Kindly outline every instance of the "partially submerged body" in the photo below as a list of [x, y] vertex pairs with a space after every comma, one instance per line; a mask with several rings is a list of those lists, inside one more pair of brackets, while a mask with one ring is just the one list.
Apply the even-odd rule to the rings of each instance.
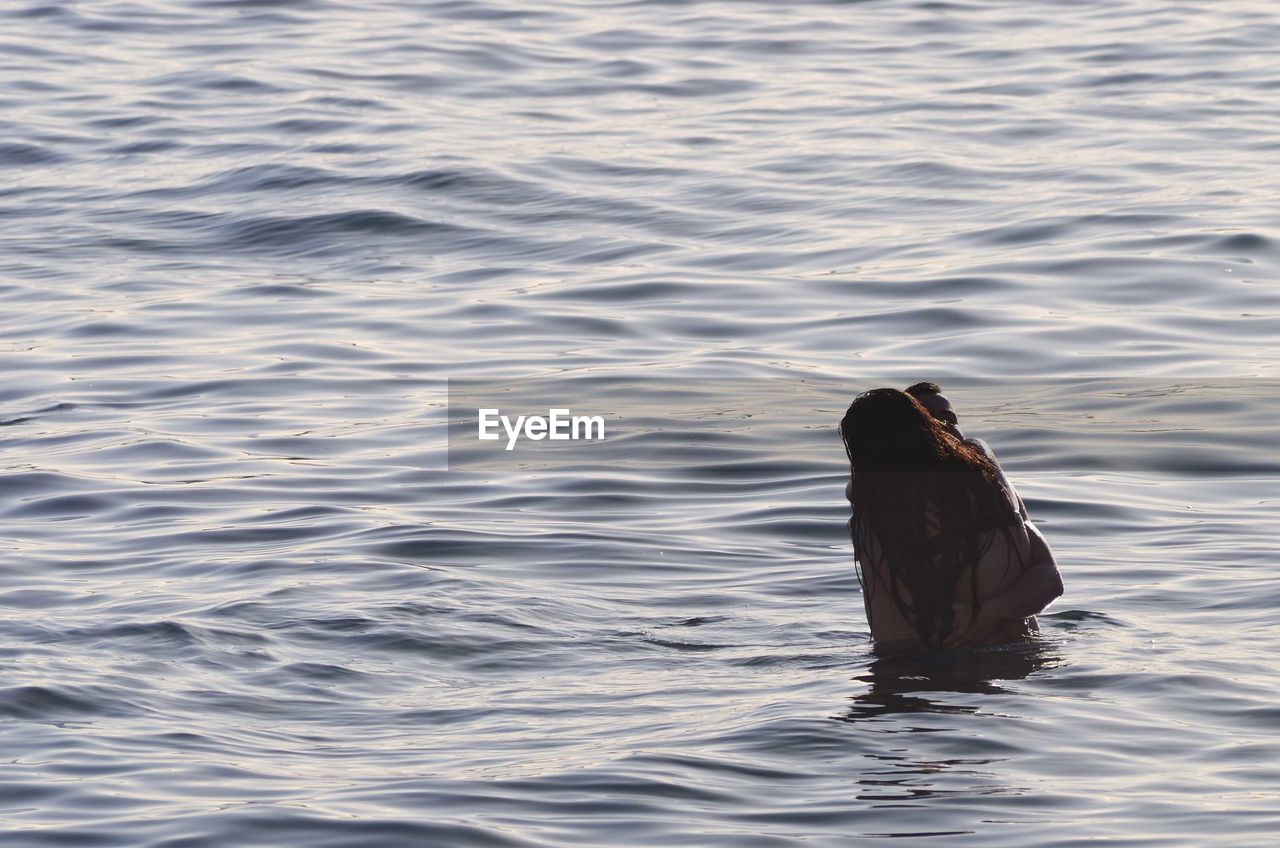
[[916, 646], [933, 650], [1016, 641], [1036, 632], [1035, 615], [1063, 591], [1053, 556], [989, 447], [980, 440], [964, 438], [949, 402], [935, 384], [918, 384], [907, 391], [920, 390], [934, 407], [932, 414], [914, 395], [891, 388], [874, 389], [856, 396], [840, 422], [840, 434], [850, 463], [851, 477], [846, 493], [854, 513], [849, 525], [872, 636], [879, 645]]
[[[1039, 632], [1035, 616], [1064, 590], [1054, 557], [1042, 535], [1028, 517], [1025, 504], [1005, 475], [991, 448], [981, 439], [964, 439], [976, 447], [994, 464], [1000, 487], [1013, 508], [1003, 524], [979, 531], [977, 545], [983, 552], [977, 564], [977, 580], [967, 571], [958, 577], [955, 592], [955, 623], [946, 647], [1000, 644], [1017, 641]], [[887, 569], [873, 535], [869, 534], [869, 550], [854, 553], [862, 566], [864, 601], [874, 640], [888, 647], [924, 647], [915, 625], [889, 597]], [[912, 603], [909, 590], [900, 590], [908, 604]]]
[[[1001, 644], [1021, 640], [1038, 631], [1035, 615], [1062, 592], [1062, 583], [1053, 557], [1038, 530], [1029, 520], [1019, 524], [986, 530], [979, 534], [979, 544], [983, 551], [977, 565], [976, 581], [968, 571], [961, 574], [955, 585], [953, 627], [942, 647]], [[874, 640], [880, 645], [897, 648], [926, 647], [909, 611], [903, 612], [891, 598], [888, 568], [873, 535], [864, 549], [854, 551], [861, 567], [864, 604]], [[899, 586], [900, 598], [909, 606], [915, 602], [906, 586]]]

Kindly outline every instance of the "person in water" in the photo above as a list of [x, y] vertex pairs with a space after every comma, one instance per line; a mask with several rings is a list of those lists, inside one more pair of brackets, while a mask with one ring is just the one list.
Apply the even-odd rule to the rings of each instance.
[[839, 428], [852, 471], [848, 492], [853, 511], [849, 527], [871, 634], [877, 644], [942, 649], [1016, 641], [1037, 631], [1034, 615], [1064, 591], [1055, 561], [1041, 533], [1024, 516], [1019, 501], [990, 452], [962, 439], [954, 422], [937, 419], [912, 394], [886, 387], [860, 394], [847, 409]]

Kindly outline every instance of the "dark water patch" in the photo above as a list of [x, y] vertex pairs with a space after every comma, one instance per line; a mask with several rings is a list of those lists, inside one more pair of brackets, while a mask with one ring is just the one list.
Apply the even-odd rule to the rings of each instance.
[[126, 129], [151, 126], [164, 120], [153, 115], [141, 115], [115, 116], [86, 121], [87, 126], [103, 129]]
[[441, 563], [464, 561], [500, 561], [517, 555], [528, 543], [519, 539], [508, 539], [484, 533], [453, 530], [447, 536], [437, 533], [423, 538], [402, 540], [377, 544], [370, 549], [382, 556], [414, 562]]
[[1279, 251], [1275, 240], [1256, 233], [1239, 233], [1233, 235], [1220, 237], [1209, 244], [1210, 249], [1223, 254], [1241, 256], [1264, 256], [1275, 257]]
[[100, 685], [86, 687], [65, 685], [23, 685], [0, 688], [0, 716], [11, 719], [51, 722], [67, 719], [124, 716], [138, 711], [124, 700], [125, 691]]
[[763, 780], [771, 783], [804, 782], [812, 778], [807, 772], [759, 765], [732, 759], [702, 756], [690, 752], [655, 754], [639, 754], [629, 759], [632, 764], [642, 767], [651, 762], [664, 769], [674, 767], [718, 778], [727, 777], [749, 783]]
[[98, 646], [106, 644], [113, 645], [118, 642], [140, 647], [147, 647], [160, 650], [181, 650], [194, 647], [206, 641], [195, 628], [170, 619], [148, 622], [129, 622], [113, 625], [70, 629], [58, 638], [70, 641], [79, 641]]
[[1112, 626], [1128, 626], [1126, 623], [1102, 612], [1074, 608], [1059, 609], [1055, 607], [1054, 611], [1045, 613], [1040, 616], [1041, 619], [1056, 622], [1064, 626], [1096, 623]]
[[187, 146], [185, 143], [168, 139], [151, 139], [146, 141], [137, 141], [115, 147], [108, 148], [106, 152], [126, 156], [145, 153], [163, 153], [170, 150], [180, 150]]
[[411, 73], [384, 73], [368, 74], [313, 67], [306, 70], [310, 75], [318, 77], [359, 84], [370, 84], [419, 94], [449, 87], [455, 79], [442, 75]]
[[22, 56], [31, 58], [48, 59], [54, 59], [62, 56], [59, 52], [37, 44], [25, 43], [18, 41], [0, 42], [0, 54]]
[[203, 546], [229, 546], [247, 548], [258, 546], [277, 545], [292, 541], [309, 540], [348, 533], [355, 529], [353, 524], [331, 524], [322, 528], [314, 525], [306, 524], [293, 526], [275, 526], [237, 527], [225, 529], [209, 529], [187, 534], [181, 534], [180, 538], [188, 539]]
[[651, 635], [643, 635], [642, 639], [645, 643], [664, 648], [668, 648], [683, 652], [704, 652], [715, 651], [736, 646], [724, 645], [663, 638]]
[[409, 189], [435, 196], [449, 196], [471, 203], [480, 202], [517, 208], [533, 205], [556, 205], [563, 211], [558, 214], [566, 214], [575, 202], [596, 203], [582, 198], [557, 194], [538, 182], [513, 177], [487, 170], [469, 169], [427, 169], [417, 171], [374, 178], [375, 185]]
[[696, 175], [688, 169], [640, 164], [631, 164], [623, 162], [552, 156], [541, 161], [546, 167], [571, 173], [604, 178], [624, 178], [630, 180], [659, 180]]
[[596, 66], [596, 70], [600, 75], [621, 79], [648, 76], [656, 71], [654, 65], [632, 59], [611, 59]]
[[121, 506], [117, 498], [110, 496], [85, 493], [28, 498], [18, 506], [8, 509], [7, 514], [12, 518], [42, 518], [56, 520], [63, 520], [89, 517], [112, 512]]
[[524, 273], [521, 268], [510, 266], [498, 266], [496, 267], [484, 267], [467, 269], [446, 274], [434, 279], [437, 283], [465, 285], [471, 283], [480, 283]]
[[1017, 245], [1049, 242], [1063, 237], [1071, 231], [1070, 225], [1065, 222], [1025, 224], [1002, 227], [980, 234], [979, 238], [984, 242], [997, 245]]
[[0, 166], [19, 167], [53, 164], [66, 161], [66, 157], [48, 148], [36, 145], [18, 142], [7, 142], [0, 145]]
[[290, 118], [270, 124], [266, 128], [273, 131], [309, 136], [337, 132], [354, 127], [354, 122], [328, 119], [308, 118]]
[[710, 624], [716, 624], [732, 620], [727, 616], [697, 616], [676, 622], [673, 626], [690, 627], [695, 627]]
[[454, 725], [463, 725], [490, 720], [502, 714], [502, 708], [497, 706], [488, 708], [471, 707], [454, 709], [422, 707], [404, 711], [399, 717], [399, 721], [406, 725], [415, 726], [427, 725], [446, 727]]
[[1077, 85], [1088, 88], [1099, 88], [1120, 87], [1139, 84], [1160, 82], [1165, 80], [1165, 75], [1141, 72], [1120, 72], [1090, 77], [1079, 81]]
[[628, 244], [600, 250], [593, 250], [581, 255], [575, 255], [570, 261], [576, 264], [594, 265], [599, 264], [611, 264], [667, 252], [673, 250], [673, 246], [660, 244]]
[[679, 303], [683, 299], [691, 299], [697, 294], [698, 288], [695, 284], [670, 281], [646, 281], [614, 282], [610, 281], [602, 284], [586, 285], [552, 291], [531, 292], [529, 297], [546, 299], [567, 300], [601, 304], [643, 302]]
[[58, 589], [34, 589], [21, 589], [0, 593], [0, 607], [21, 610], [47, 609], [81, 604], [88, 601], [81, 594]]
[[658, 815], [665, 807], [651, 802], [660, 799], [683, 802], [712, 803], [729, 803], [732, 799], [731, 795], [714, 789], [673, 782], [660, 774], [650, 774], [627, 769], [614, 773], [586, 773], [559, 775], [556, 780], [568, 795], [583, 794], [617, 798], [631, 799], [637, 810], [647, 808]]
[[568, 123], [576, 122], [578, 119], [570, 115], [557, 113], [541, 110], [521, 110], [510, 113], [514, 117], [527, 118], [535, 120]]
[[308, 145], [305, 149], [308, 154], [354, 156], [375, 156], [390, 149], [391, 145], [382, 145], [351, 143], [322, 143]]
[[461, 227], [382, 210], [354, 210], [347, 212], [294, 217], [260, 216], [229, 222], [219, 233], [218, 243], [232, 249], [267, 252], [283, 255], [295, 255], [317, 249], [332, 252], [340, 248], [330, 242], [335, 239], [354, 236], [426, 237], [438, 241], [450, 238], [456, 239], [476, 232]]
[[[363, 616], [349, 614], [331, 617], [316, 617], [294, 620], [276, 621], [268, 626], [274, 629], [299, 629], [304, 632], [317, 631], [328, 633], [360, 633], [368, 631], [380, 625], [376, 619]], [[238, 615], [244, 612], [270, 611], [264, 604], [237, 604], [228, 610], [220, 611], [219, 615], [231, 612]]]
[[326, 505], [306, 505], [267, 511], [254, 516], [245, 517], [247, 521], [261, 523], [269, 522], [276, 523], [319, 519], [358, 514], [358, 510], [348, 509]]
[[726, 95], [746, 92], [758, 87], [754, 81], [742, 79], [710, 78], [693, 77], [676, 83], [635, 85], [631, 87], [637, 92], [675, 98], [722, 97]]
[[334, 293], [312, 285], [276, 283], [270, 284], [251, 285], [236, 289], [235, 295], [251, 298], [289, 299], [306, 299], [332, 297]]
[[365, 673], [345, 667], [324, 663], [303, 662], [287, 665], [271, 672], [305, 681], [343, 681], [358, 680], [367, 676]]
[[990, 297], [1019, 290], [1022, 284], [1010, 275], [977, 275], [973, 276], [947, 276], [930, 279], [897, 279], [889, 280], [863, 279], [818, 279], [811, 284], [823, 293], [832, 296], [843, 296], [851, 288], [875, 298], [876, 302], [895, 301], [917, 302], [942, 298], [959, 300]]
[[[206, 69], [181, 71], [150, 78], [143, 83], [149, 87], [171, 91], [178, 100], [189, 98], [192, 91], [201, 91], [279, 95], [285, 93], [287, 89], [261, 80], [239, 75], [216, 72]], [[135, 104], [141, 106], [147, 104]]]
[[[288, 191], [341, 185], [350, 179], [341, 174], [325, 169], [281, 163], [254, 165], [221, 173], [187, 188], [176, 190], [180, 194], [192, 196], [204, 196], [210, 193], [221, 193], [238, 194], [261, 191]], [[174, 193], [173, 189], [163, 193]]]
[[74, 18], [79, 16], [74, 10], [56, 4], [34, 4], [23, 8], [10, 10], [7, 16], [18, 18]]
[[[10, 426], [26, 423], [37, 420], [51, 414], [73, 410], [78, 405], [68, 402], [58, 402], [42, 408], [34, 410], [27, 414], [0, 420], [0, 426]], [[18, 475], [6, 475], [3, 479], [6, 487], [20, 483], [26, 475]]]
[[255, 349], [260, 353], [270, 356], [286, 356], [313, 362], [362, 362], [382, 358], [382, 354], [362, 348], [354, 343], [344, 344], [322, 344], [303, 342], [294, 342], [288, 344], [276, 345]]
[[151, 331], [135, 324], [106, 321], [93, 321], [73, 326], [66, 331], [66, 335], [79, 338], [101, 338], [127, 336], [137, 337], [149, 335]]
[[[21, 79], [7, 83], [7, 87], [18, 91], [35, 93], [65, 95], [69, 91], [66, 87], [38, 79]], [[33, 133], [31, 137], [40, 137]]]

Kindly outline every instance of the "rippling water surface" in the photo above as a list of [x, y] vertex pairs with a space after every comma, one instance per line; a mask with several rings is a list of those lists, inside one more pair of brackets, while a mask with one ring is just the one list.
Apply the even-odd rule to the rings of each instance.
[[[0, 6], [0, 424], [3, 557], [0, 561], [0, 816], [7, 846], [835, 846], [888, 844], [1271, 846], [1280, 828], [1277, 583], [1280, 260], [1280, 10], [1262, 0], [1023, 2], [604, 2], [240, 0], [14, 1]], [[1068, 585], [1034, 644], [941, 661], [873, 656], [843, 527], [843, 456], [830, 428], [852, 392], [921, 379], [947, 384], [970, 431], [990, 439], [1055, 549]], [[668, 383], [726, 409], [762, 385], [809, 386], [813, 402], [767, 405], [716, 426], [600, 448], [594, 469], [446, 467], [446, 382], [586, 378], [627, 385], [662, 418]]]

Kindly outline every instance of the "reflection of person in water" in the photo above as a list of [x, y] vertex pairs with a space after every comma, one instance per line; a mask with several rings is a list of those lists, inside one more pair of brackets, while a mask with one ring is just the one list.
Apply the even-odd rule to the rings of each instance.
[[1036, 630], [1034, 615], [1063, 592], [1053, 555], [1036, 527], [1025, 519], [1021, 503], [988, 450], [962, 438], [954, 421], [936, 419], [914, 396], [886, 387], [859, 395], [849, 407], [839, 426], [853, 474], [847, 491], [854, 513], [849, 525], [872, 636], [878, 644], [938, 648], [995, 644], [1022, 639]]
[[[864, 691], [850, 697], [851, 704], [845, 713], [832, 717], [844, 721], [856, 721], [886, 715], [905, 713], [975, 713], [981, 711], [980, 702], [952, 695], [978, 694], [985, 695], [1012, 694], [1016, 691], [1000, 683], [1021, 680], [1038, 671], [1055, 665], [1061, 661], [1050, 643], [1028, 641], [995, 649], [956, 655], [876, 650], [868, 667], [854, 679], [865, 686]], [[915, 728], [907, 723], [902, 732], [910, 732]]]

